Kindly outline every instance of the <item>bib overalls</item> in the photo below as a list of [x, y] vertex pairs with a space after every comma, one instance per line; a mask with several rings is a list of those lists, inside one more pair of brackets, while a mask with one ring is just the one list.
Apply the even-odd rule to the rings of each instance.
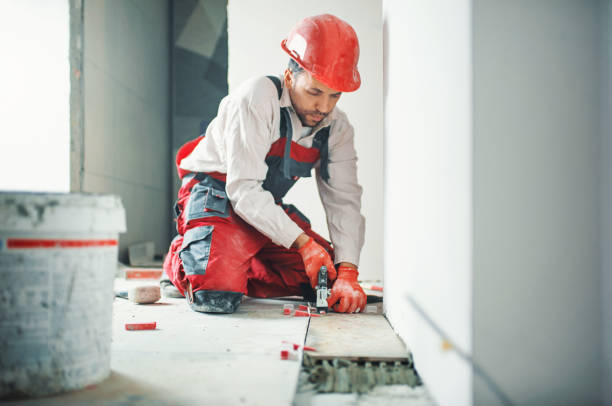
[[[204, 312], [225, 313], [234, 313], [244, 294], [253, 297], [273, 297], [299, 295], [311, 289], [301, 257], [296, 249], [289, 249], [272, 243], [270, 239], [251, 226], [235, 213], [225, 191], [225, 173], [190, 172], [179, 168], [180, 161], [189, 155], [204, 138], [203, 136], [184, 144], [178, 152], [176, 162], [178, 172], [182, 182], [175, 207], [178, 234], [172, 242], [164, 263], [164, 271], [171, 281], [188, 300], [193, 310]], [[280, 138], [272, 144], [265, 160], [268, 168], [262, 187], [273, 195], [275, 200], [301, 229], [329, 252], [333, 260], [333, 250], [329, 242], [313, 231], [307, 218], [293, 206], [283, 204], [282, 199], [300, 177], [310, 177], [312, 168], [320, 160], [322, 178], [328, 180], [328, 147], [329, 127], [320, 128], [315, 135], [312, 146], [307, 148], [293, 141], [291, 122], [287, 108], [281, 108]], [[280, 99], [282, 89], [279, 78], [268, 76], [276, 85]]]

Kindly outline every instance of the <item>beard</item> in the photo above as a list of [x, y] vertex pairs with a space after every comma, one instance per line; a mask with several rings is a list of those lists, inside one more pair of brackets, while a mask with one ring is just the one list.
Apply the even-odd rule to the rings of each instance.
[[318, 111], [304, 111], [297, 114], [303, 126], [312, 127], [316, 126], [319, 123], [326, 117], [327, 117], [329, 113], [322, 113]]

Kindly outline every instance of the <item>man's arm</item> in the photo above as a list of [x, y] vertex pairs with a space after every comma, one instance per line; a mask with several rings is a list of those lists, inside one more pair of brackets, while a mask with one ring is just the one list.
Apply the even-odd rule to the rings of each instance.
[[310, 237], [305, 233], [301, 233], [296, 239], [292, 245], [292, 248], [299, 249], [301, 248], [309, 241]]
[[[301, 233], [298, 237], [294, 242], [292, 245], [292, 248], [300, 249], [302, 247], [308, 242], [310, 237], [305, 233]], [[338, 265], [352, 268], [357, 269], [357, 265], [347, 262], [340, 262]]]
[[354, 132], [352, 127], [344, 117], [342, 112], [338, 125], [334, 130], [334, 140], [330, 136], [328, 169], [330, 177], [327, 182], [321, 178], [317, 168], [317, 182], [321, 199], [326, 213], [329, 229], [335, 252], [335, 261], [338, 265], [337, 272], [337, 278], [332, 287], [332, 293], [327, 302], [338, 312], [359, 312], [365, 309], [367, 298], [363, 290], [358, 283], [358, 265], [360, 253], [364, 242], [365, 224], [365, 218], [360, 214], [362, 189], [357, 180], [357, 158], [353, 143]]
[[[310, 238], [306, 233], [301, 233], [295, 241], [292, 246], [292, 248], [300, 249], [308, 242]], [[352, 268], [357, 269], [357, 265], [347, 262], [341, 262], [337, 265], [340, 266], [348, 267]], [[336, 278], [332, 278], [330, 279], [334, 279]]]
[[325, 210], [330, 237], [334, 246], [336, 264], [357, 268], [359, 264], [360, 253], [364, 243], [365, 227], [365, 219], [361, 214], [361, 203], [362, 189], [357, 180], [357, 158], [353, 143], [354, 133], [352, 126], [345, 119], [340, 121], [334, 130], [333, 139], [330, 135], [328, 169], [330, 177], [328, 181], [323, 180], [320, 175], [320, 167], [317, 167], [317, 174], [316, 178], [321, 200]]
[[224, 119], [224, 142], [227, 167], [226, 190], [235, 212], [248, 223], [277, 244], [289, 248], [302, 232], [301, 228], [294, 223], [279, 205], [275, 204], [272, 194], [262, 188], [268, 168], [265, 159], [276, 134], [276, 128], [272, 128], [278, 121], [278, 106], [276, 90], [271, 82], [265, 76], [260, 83], [255, 84], [252, 92], [231, 101], [232, 104], [227, 106], [227, 115]]

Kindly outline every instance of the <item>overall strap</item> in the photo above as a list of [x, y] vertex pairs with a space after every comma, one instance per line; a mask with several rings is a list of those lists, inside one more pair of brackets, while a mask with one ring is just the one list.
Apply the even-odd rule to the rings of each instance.
[[272, 81], [277, 89], [278, 97], [280, 99], [282, 94], [282, 90], [281, 83], [280, 79], [276, 76], [271, 75], [265, 76]]
[[[284, 155], [283, 160], [283, 176], [287, 179], [291, 179], [290, 170], [290, 163], [292, 136], [292, 128], [290, 116], [287, 108], [281, 108], [281, 113], [280, 132], [281, 136], [286, 138]], [[320, 129], [315, 142], [320, 151], [321, 167], [321, 176], [325, 182], [329, 180], [328, 162], [329, 158], [328, 157], [329, 153], [328, 148], [329, 127], [330, 126]], [[276, 87], [279, 99], [281, 98], [282, 92], [281, 80], [277, 76], [269, 75], [268, 77]]]
[[[290, 163], [292, 135], [292, 126], [289, 112], [287, 108], [280, 108], [281, 115], [280, 130], [281, 137], [286, 137], [283, 161], [283, 176], [287, 179], [291, 179], [290, 170]], [[274, 84], [277, 89], [278, 97], [280, 100], [282, 93], [282, 88], [280, 79], [276, 76], [270, 75], [268, 77]]]
[[287, 108], [281, 108], [281, 114], [282, 118], [281, 122], [284, 121], [285, 125], [285, 147], [283, 159], [283, 176], [287, 179], [291, 179], [290, 171], [291, 155], [292, 133], [292, 128], [290, 116]]
[[314, 144], [319, 148], [320, 152], [320, 173], [323, 180], [327, 182], [330, 178], [328, 169], [329, 157], [328, 138], [329, 140], [330, 125], [319, 130], [315, 137]]

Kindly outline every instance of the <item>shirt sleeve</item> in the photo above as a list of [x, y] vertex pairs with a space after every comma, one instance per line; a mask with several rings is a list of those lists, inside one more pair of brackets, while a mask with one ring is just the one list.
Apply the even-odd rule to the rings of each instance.
[[365, 218], [361, 214], [361, 205], [362, 187], [358, 184], [357, 173], [357, 157], [354, 145], [354, 129], [347, 120], [342, 120], [339, 124], [330, 131], [334, 139], [330, 135], [329, 146], [329, 160], [328, 164], [329, 178], [327, 182], [320, 177], [320, 167], [316, 168], [317, 174], [316, 179], [321, 200], [325, 210], [330, 237], [334, 246], [335, 254], [335, 263], [346, 262], [358, 265], [361, 250], [364, 244], [365, 226]]
[[265, 159], [273, 141], [274, 131], [271, 127], [276, 120], [273, 120], [275, 110], [279, 110], [279, 106], [268, 100], [258, 101], [251, 98], [242, 98], [232, 101], [232, 105], [228, 106], [224, 132], [226, 161], [227, 165], [226, 190], [235, 212], [248, 223], [277, 244], [289, 248], [302, 231], [289, 217], [279, 205], [275, 204], [272, 194], [262, 188], [268, 169]]

